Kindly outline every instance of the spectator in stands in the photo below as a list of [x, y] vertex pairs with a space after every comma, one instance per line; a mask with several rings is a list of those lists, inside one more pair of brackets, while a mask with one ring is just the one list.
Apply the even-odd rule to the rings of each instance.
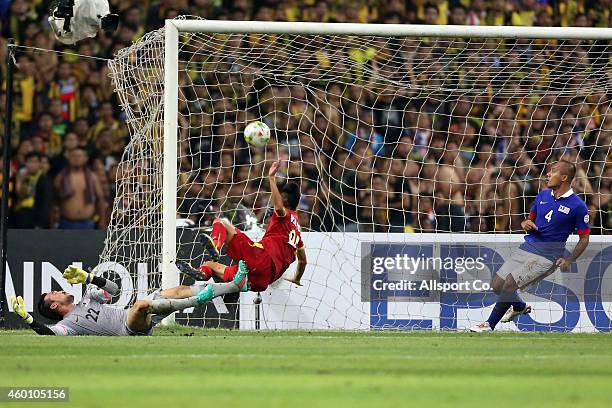
[[66, 121], [73, 121], [76, 119], [79, 96], [79, 85], [72, 73], [72, 67], [70, 63], [66, 61], [61, 61], [58, 66], [56, 78], [51, 84], [49, 92], [49, 99], [59, 99], [61, 106], [61, 116]]
[[593, 218], [593, 223], [597, 228], [599, 233], [604, 234], [610, 234], [612, 227], [612, 166], [607, 166], [604, 171], [600, 179], [597, 193], [593, 196], [592, 203], [595, 211], [595, 215]]
[[454, 25], [462, 25], [467, 24], [467, 12], [465, 6], [459, 3], [453, 5], [450, 9], [449, 24]]
[[113, 104], [110, 102], [105, 102], [100, 105], [98, 121], [89, 129], [88, 136], [88, 140], [92, 143], [96, 143], [99, 134], [106, 129], [113, 131], [116, 137], [120, 138], [124, 136], [124, 125], [114, 117], [113, 110]]
[[99, 108], [100, 102], [99, 96], [96, 92], [95, 88], [90, 85], [85, 85], [81, 87], [80, 93], [81, 97], [77, 109], [79, 117], [83, 118], [87, 118], [87, 122], [94, 122], [96, 118], [96, 114]]
[[15, 170], [17, 170], [22, 167], [25, 163], [25, 159], [27, 155], [33, 151], [33, 145], [30, 139], [23, 139], [19, 144], [14, 155], [13, 159], [11, 163], [11, 167]]
[[41, 154], [33, 151], [27, 154], [25, 158], [25, 164], [17, 173], [15, 177], [15, 182], [13, 216], [13, 226], [16, 228], [50, 228], [50, 215], [52, 199], [52, 191], [51, 184], [43, 170], [41, 164]]
[[106, 228], [108, 222], [107, 217], [107, 203], [101, 183], [97, 176], [88, 166], [88, 155], [84, 149], [78, 147], [71, 150], [68, 156], [68, 166], [55, 177], [54, 186], [58, 199], [61, 217], [59, 228], [64, 229], [94, 229], [97, 225], [101, 228]]
[[413, 204], [413, 193], [409, 178], [405, 176], [410, 172], [408, 161], [396, 158], [391, 160], [391, 164], [389, 170], [390, 175], [388, 189], [388, 204], [389, 210], [388, 215], [390, 227], [389, 232], [408, 232], [413, 231], [413, 210], [415, 207]]
[[538, 0], [520, 0], [514, 3], [514, 9], [511, 16], [512, 21], [512, 25], [517, 26], [533, 26], [535, 22], [536, 18], [536, 13], [538, 6]]
[[487, 15], [487, 2], [484, 0], [471, 0], [470, 3], [469, 9], [467, 13], [466, 24], [471, 25], [484, 25]]
[[371, 176], [371, 189], [361, 196], [359, 202], [359, 224], [368, 226], [366, 231], [379, 232], [389, 232], [390, 228], [389, 219], [389, 212], [387, 203], [388, 197], [388, 188], [387, 177], [376, 173]]
[[536, 16], [535, 23], [534, 25], [542, 27], [551, 27], [554, 25], [552, 16], [549, 11], [548, 11], [544, 9], [537, 11]]
[[492, 0], [490, 4], [487, 12], [486, 21], [486, 25], [498, 26], [507, 25], [511, 25], [512, 17], [512, 4], [503, 0]]
[[440, 11], [437, 5], [433, 3], [427, 3], [424, 8], [424, 21], [423, 19], [424, 24], [433, 25], [439, 24]]
[[69, 119], [66, 119], [66, 112], [64, 111], [64, 107], [60, 99], [56, 98], [57, 99], [51, 99], [49, 105], [49, 112], [52, 118], [53, 122], [52, 127], [53, 127], [53, 131], [63, 137], [68, 127], [69, 123]]
[[590, 2], [590, 8], [587, 13], [592, 22], [592, 25], [596, 27], [609, 27], [609, 19], [612, 18], [612, 0], [599, 0], [597, 1]]
[[73, 132], [68, 132], [65, 136], [62, 145], [62, 151], [58, 154], [51, 157], [50, 164], [50, 169], [49, 174], [54, 177], [56, 175], [66, 167], [68, 163], [68, 157], [71, 151], [75, 149], [79, 146], [79, 140], [77, 135]]
[[466, 181], [466, 192], [467, 198], [474, 200], [476, 204], [481, 203], [487, 200], [490, 184], [491, 186], [491, 177], [496, 168], [496, 164], [495, 157], [493, 153], [493, 146], [489, 143], [483, 142], [477, 146], [475, 156], [470, 160], [470, 164], [465, 173]]
[[35, 84], [34, 72], [35, 68], [33, 67], [32, 60], [28, 55], [20, 55], [17, 60], [18, 68], [15, 74], [15, 84], [13, 100], [13, 111], [14, 118], [21, 126], [17, 129], [22, 133], [27, 132], [35, 114], [34, 110]]
[[439, 142], [435, 144], [439, 146], [438, 151], [441, 151], [440, 158], [437, 162], [437, 168], [434, 175], [434, 198], [436, 222], [436, 229], [445, 232], [461, 232], [465, 231], [465, 203], [464, 199], [465, 183], [465, 175], [463, 167], [460, 163], [458, 145], [455, 143], [449, 143], [445, 146]]
[[[15, 180], [14, 169], [11, 165], [9, 168], [8, 187], [9, 194], [8, 195], [8, 207], [9, 223], [9, 227], [14, 225], [13, 210], [13, 198], [15, 186]], [[0, 168], [4, 169], [4, 160], [1, 154], [0, 157]], [[3, 172], [0, 172], [0, 182], [3, 182], [5, 176]], [[0, 189], [0, 199], [2, 199], [3, 189]]]
[[374, 155], [384, 155], [384, 137], [376, 128], [374, 122], [374, 112], [371, 110], [361, 109], [359, 115], [359, 119], [357, 127], [354, 133], [349, 134], [345, 145], [346, 149], [351, 150], [355, 147], [357, 140], [368, 141]]
[[414, 147], [412, 154], [420, 157], [424, 157], [428, 154], [432, 133], [432, 128], [431, 117], [425, 112], [415, 112], [407, 109], [405, 119], [405, 125], [404, 134], [411, 138]]
[[588, 27], [592, 26], [592, 24], [584, 13], [579, 13], [575, 15], [574, 20], [572, 26], [577, 27]]
[[61, 135], [54, 130], [52, 115], [48, 112], [43, 112], [38, 116], [37, 126], [33, 135], [35, 137], [40, 137], [44, 142], [47, 148], [45, 153], [51, 156], [58, 154], [61, 146]]
[[77, 136], [78, 140], [78, 146], [84, 147], [88, 144], [89, 124], [87, 120], [83, 118], [78, 118], [74, 124], [73, 131]]

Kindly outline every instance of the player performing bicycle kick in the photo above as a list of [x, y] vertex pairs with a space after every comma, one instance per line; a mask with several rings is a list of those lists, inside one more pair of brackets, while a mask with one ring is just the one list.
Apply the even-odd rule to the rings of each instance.
[[[297, 269], [294, 276], [285, 280], [301, 286], [300, 280], [305, 270], [307, 262], [297, 211], [301, 193], [297, 184], [289, 181], [279, 189], [276, 180], [276, 175], [281, 163], [277, 161], [271, 165], [268, 175], [274, 211], [263, 238], [258, 242], [254, 242], [240, 230], [235, 227], [226, 219], [214, 219], [211, 236], [204, 235], [203, 244], [211, 259], [207, 261], [196, 270], [186, 263], [177, 261], [177, 267], [184, 273], [198, 280], [207, 280], [214, 276], [225, 282], [233, 281], [239, 269], [238, 264], [230, 266], [217, 262], [221, 248], [225, 243], [227, 255], [236, 262], [244, 261], [248, 270], [246, 278], [249, 290], [259, 292], [264, 291], [272, 283], [279, 279], [297, 257]], [[211, 298], [216, 296], [212, 286], [208, 291]]]

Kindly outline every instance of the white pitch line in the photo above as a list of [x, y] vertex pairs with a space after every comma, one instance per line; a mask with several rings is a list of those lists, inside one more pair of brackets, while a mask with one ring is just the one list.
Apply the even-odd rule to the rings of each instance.
[[[298, 358], [300, 355], [272, 354], [198, 354], [190, 353], [188, 354], [133, 354], [119, 355], [107, 358], [105, 361], [127, 359], [138, 359], [171, 358], [175, 359], [186, 358], [211, 359], [224, 359], [228, 358], [249, 359], [283, 359]], [[442, 356], [420, 355], [366, 355], [370, 358], [383, 360], [387, 359], [414, 360], [447, 360], [452, 359], [448, 355]], [[486, 356], [471, 355], [467, 356], [451, 356], [453, 360], [516, 360], [517, 356], [513, 355], [503, 356]], [[82, 359], [81, 355], [53, 355], [49, 356], [37, 355], [14, 355], [10, 357], [25, 359]], [[524, 360], [544, 360], [566, 358], [566, 354], [552, 354], [550, 355], [529, 355], [522, 358]], [[584, 355], [580, 355], [580, 359], [588, 358], [599, 359], [612, 359], [611, 355], [607, 356], [603, 356], [599, 354], [588, 354]], [[328, 354], [323, 355], [309, 354], [309, 358], [334, 358]]]

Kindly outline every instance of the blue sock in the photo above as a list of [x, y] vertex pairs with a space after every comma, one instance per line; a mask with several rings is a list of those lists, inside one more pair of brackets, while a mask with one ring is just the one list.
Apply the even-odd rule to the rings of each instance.
[[521, 311], [525, 309], [526, 308], [526, 304], [520, 296], [517, 291], [516, 291], [509, 293], [505, 292], [499, 297], [503, 296], [503, 301], [508, 302], [510, 303], [513, 308], [514, 311]]
[[494, 307], [488, 319], [489, 326], [494, 329], [497, 324], [501, 319], [511, 305], [509, 302], [497, 302]]

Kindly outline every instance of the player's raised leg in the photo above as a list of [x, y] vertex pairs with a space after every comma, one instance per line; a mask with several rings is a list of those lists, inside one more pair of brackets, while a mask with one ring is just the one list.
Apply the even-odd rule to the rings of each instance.
[[231, 241], [236, 232], [235, 228], [227, 218], [218, 218], [214, 220], [210, 236], [203, 234], [200, 242], [204, 245], [204, 250], [210, 254], [212, 260], [217, 260], [219, 256], [219, 253], [224, 243]]
[[[194, 295], [194, 290], [195, 286], [180, 285], [180, 286], [162, 290], [157, 290], [152, 293], [145, 298], [149, 300], [168, 299], [183, 299], [188, 298]], [[157, 324], [170, 314], [170, 313], [161, 314], [157, 313], [152, 318], [153, 323]], [[199, 287], [198, 291], [203, 288]]]
[[169, 290], [171, 295], [181, 296], [188, 295], [187, 290], [189, 290], [189, 297], [181, 298], [166, 298], [148, 299], [136, 302], [130, 311], [135, 316], [134, 319], [141, 319], [143, 314], [150, 314], [165, 315], [170, 313], [210, 302], [215, 297], [231, 293], [248, 290], [248, 270], [244, 262], [240, 261], [234, 277], [230, 282], [218, 283], [209, 283], [204, 287], [197, 285], [188, 288], [182, 287], [175, 290]]
[[227, 293], [232, 293], [238, 291], [244, 292], [248, 291], [248, 270], [244, 261], [241, 260], [237, 266], [229, 266], [225, 268], [225, 270], [235, 268], [237, 269], [231, 281], [224, 283], [212, 283], [207, 285], [205, 289], [198, 293], [195, 297], [198, 304], [204, 304], [210, 301], [215, 297], [223, 295]]
[[179, 299], [186, 298], [192, 296], [192, 287], [185, 285], [181, 285], [179, 286], [158, 291], [159, 295], [153, 299], [159, 298], [172, 299]]
[[214, 276], [225, 282], [229, 281], [228, 279], [224, 279], [225, 274], [225, 270], [227, 266], [221, 263], [214, 261], [207, 261], [196, 269], [187, 263], [181, 261], [177, 261], [176, 265], [180, 272], [198, 281], [206, 281], [210, 279]]
[[[162, 319], [171, 313], [201, 304], [195, 300], [195, 295], [203, 290], [203, 286], [188, 286], [183, 285], [172, 288], [154, 292], [146, 299], [137, 301], [128, 311], [127, 324], [128, 328], [135, 334], [147, 334], [152, 327], [152, 323], [158, 323]], [[228, 286], [218, 290], [219, 295], [238, 290], [231, 284], [223, 284]]]

